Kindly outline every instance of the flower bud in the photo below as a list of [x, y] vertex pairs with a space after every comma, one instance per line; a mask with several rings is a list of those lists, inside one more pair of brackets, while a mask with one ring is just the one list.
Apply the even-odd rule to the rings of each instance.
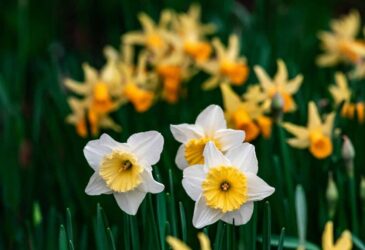
[[353, 176], [353, 163], [355, 155], [355, 151], [350, 139], [346, 136], [343, 136], [342, 153], [342, 157], [345, 163], [346, 168], [349, 175], [349, 176]]
[[[360, 197], [363, 203], [365, 203], [365, 178], [363, 177], [362, 176], [360, 183]], [[365, 204], [362, 205], [365, 206]]]
[[336, 210], [336, 207], [338, 199], [338, 191], [335, 182], [334, 182], [332, 173], [330, 171], [328, 179], [328, 184], [326, 192], [326, 196], [328, 208], [329, 217], [332, 218], [333, 218], [334, 215]]
[[273, 120], [278, 122], [279, 121], [282, 119], [283, 113], [284, 101], [282, 96], [278, 93], [277, 93], [272, 97], [271, 108], [271, 112]]

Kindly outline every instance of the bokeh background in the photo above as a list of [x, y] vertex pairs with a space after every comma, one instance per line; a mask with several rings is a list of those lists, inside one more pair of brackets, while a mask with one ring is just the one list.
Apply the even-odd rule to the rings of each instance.
[[[171, 123], [193, 122], [197, 114], [210, 103], [223, 104], [219, 89], [207, 92], [202, 90], [200, 84], [206, 76], [202, 73], [194, 77], [189, 84], [188, 95], [174, 105], [158, 103], [145, 113], [136, 113], [130, 103], [112, 115], [123, 128], [121, 133], [107, 131], [113, 138], [123, 141], [132, 133], [151, 129], [160, 131], [165, 136], [165, 148], [160, 162], [156, 168], [160, 179], [165, 183], [168, 192], [145, 200], [137, 217], [133, 220], [120, 210], [111, 196], [88, 197], [83, 191], [92, 172], [83, 156], [82, 149], [90, 138], [82, 139], [76, 133], [74, 127], [65, 123], [65, 118], [70, 112], [66, 99], [69, 94], [63, 85], [63, 79], [69, 76], [79, 80], [83, 79], [81, 63], [87, 62], [96, 67], [101, 67], [105, 62], [102, 52], [104, 45], [120, 46], [120, 37], [124, 32], [141, 29], [136, 15], [142, 10], [157, 20], [162, 9], [171, 8], [179, 12], [186, 11], [192, 2], [188, 1], [116, 0], [105, 1], [89, 0], [68, 0], [0, 1], [0, 244], [0, 249], [58, 249], [61, 224], [67, 225], [72, 220], [75, 249], [103, 249], [105, 240], [100, 238], [98, 223], [101, 215], [107, 218], [104, 222], [110, 226], [118, 249], [128, 249], [125, 237], [138, 231], [142, 240], [140, 247], [159, 245], [151, 236], [144, 236], [143, 232], [159, 233], [165, 222], [173, 220], [170, 213], [174, 208], [179, 218], [178, 231], [181, 226], [178, 200], [184, 203], [189, 242], [194, 246], [196, 231], [191, 225], [193, 203], [183, 191], [180, 182], [182, 174], [175, 166], [174, 159], [178, 144], [173, 139], [169, 129]], [[291, 77], [301, 72], [304, 76], [304, 82], [296, 98], [299, 110], [286, 118], [304, 124], [306, 120], [306, 105], [309, 100], [318, 100], [329, 97], [327, 87], [333, 80], [334, 72], [345, 68], [319, 69], [315, 64], [315, 58], [320, 52], [317, 32], [328, 28], [329, 20], [356, 8], [364, 18], [365, 2], [361, 0], [281, 0], [233, 1], [208, 0], [195, 2], [201, 4], [203, 21], [213, 23], [218, 27], [216, 35], [225, 41], [232, 32], [239, 35], [241, 42], [241, 53], [247, 57], [249, 66], [261, 65], [272, 75], [276, 70], [276, 58], [282, 58], [286, 61]], [[286, 236], [298, 237], [294, 201], [295, 184], [302, 184], [306, 195], [308, 212], [307, 239], [319, 245], [327, 211], [325, 193], [329, 169], [335, 173], [340, 199], [335, 217], [339, 232], [353, 226], [348, 215], [349, 211], [345, 170], [338, 154], [325, 161], [317, 161], [307, 153], [285, 147], [282, 151], [283, 135], [278, 129], [268, 141], [262, 138], [255, 141], [260, 165], [259, 175], [277, 190], [270, 199], [272, 219], [271, 228], [273, 234], [279, 235], [282, 227], [286, 227]], [[343, 133], [349, 135], [357, 151], [355, 162], [356, 186], [359, 186], [360, 177], [365, 174], [365, 127], [354, 121], [342, 122]], [[261, 244], [250, 234], [257, 221], [258, 233], [262, 232], [262, 217], [264, 205], [258, 203], [254, 220], [242, 229], [243, 240], [237, 241], [243, 249], [253, 249]], [[365, 240], [364, 205], [358, 197], [359, 221], [358, 236]], [[287, 156], [291, 169], [289, 175], [291, 185], [283, 174], [282, 166]], [[246, 85], [235, 89], [241, 93], [251, 84], [258, 81], [252, 72]], [[154, 226], [153, 221], [158, 229], [145, 229], [141, 224]], [[154, 209], [154, 214], [163, 213], [152, 220], [149, 214]], [[215, 226], [209, 230], [214, 242]], [[97, 208], [97, 202], [103, 207], [103, 215]], [[339, 151], [341, 141], [337, 141], [335, 150]], [[133, 231], [125, 226], [129, 222]], [[165, 202], [174, 205], [165, 207]], [[174, 194], [171, 202], [172, 185]]]

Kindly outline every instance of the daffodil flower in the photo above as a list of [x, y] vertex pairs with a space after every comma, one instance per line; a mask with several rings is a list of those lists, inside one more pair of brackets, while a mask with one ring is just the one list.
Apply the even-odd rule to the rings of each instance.
[[365, 41], [356, 40], [356, 37], [359, 31], [360, 27], [360, 14], [356, 11], [351, 11], [348, 15], [343, 17], [336, 20], [332, 20], [330, 24], [331, 28], [331, 32], [324, 31], [320, 32], [318, 36], [322, 43], [322, 47], [325, 53], [317, 57], [317, 65], [324, 67], [333, 66], [337, 64], [342, 61], [351, 63], [355, 64], [361, 61], [365, 56]]
[[230, 86], [226, 84], [222, 84], [221, 89], [225, 111], [225, 116], [227, 120], [229, 127], [236, 129], [240, 129], [245, 131], [246, 136], [245, 140], [249, 142], [257, 138], [260, 133], [266, 138], [270, 137], [271, 133], [272, 122], [270, 118], [264, 115], [264, 109], [259, 105], [255, 102], [251, 101], [244, 101], [232, 90]]
[[216, 58], [200, 65], [203, 70], [212, 75], [208, 80], [203, 83], [203, 89], [211, 89], [216, 87], [222, 83], [229, 83], [233, 85], [242, 85], [247, 79], [249, 70], [245, 58], [239, 56], [239, 43], [237, 35], [231, 35], [229, 38], [228, 47], [225, 49], [222, 43], [219, 39], [213, 39], [212, 43], [215, 49], [216, 54]]
[[289, 123], [284, 123], [283, 126], [287, 131], [296, 137], [288, 140], [288, 144], [293, 147], [301, 149], [308, 148], [312, 155], [319, 159], [323, 159], [331, 155], [333, 150], [333, 147], [331, 139], [335, 115], [334, 111], [326, 117], [323, 124], [317, 110], [315, 103], [311, 101], [308, 105], [308, 122], [307, 127], [300, 126]]
[[[177, 238], [176, 238], [172, 236], [168, 236], [166, 239], [166, 240], [172, 249], [173, 250], [189, 250], [192, 249], [183, 242]], [[198, 237], [200, 244], [200, 249], [203, 250], [211, 250], [211, 247], [209, 238], [203, 233], [198, 233]]]
[[223, 111], [218, 105], [210, 105], [199, 114], [194, 124], [187, 124], [171, 125], [170, 128], [175, 139], [182, 144], [179, 148], [175, 160], [176, 164], [180, 169], [184, 169], [189, 166], [197, 164], [203, 164], [204, 160], [203, 153], [205, 145], [209, 142], [213, 142], [219, 150], [225, 152], [230, 149], [241, 144], [244, 140], [245, 136], [244, 132], [240, 130], [227, 129], [227, 127]]
[[225, 155], [218, 149], [213, 142], [209, 142], [205, 147], [204, 152], [204, 157], [205, 161], [204, 165], [195, 165], [188, 168], [184, 169], [182, 183], [185, 190], [190, 197], [196, 202], [193, 217], [193, 225], [197, 228], [201, 228], [221, 220], [229, 224], [240, 225], [247, 223], [250, 219], [252, 215], [255, 201], [261, 200], [271, 195], [275, 189], [271, 187], [256, 175], [258, 170], [258, 163], [255, 152], [254, 146], [248, 143], [244, 143], [234, 148], [228, 150]]
[[335, 75], [336, 85], [329, 86], [329, 90], [334, 100], [336, 107], [338, 107], [342, 105], [341, 111], [341, 115], [346, 118], [353, 119], [355, 115], [355, 113], [357, 113], [357, 117], [360, 123], [364, 123], [365, 119], [364, 108], [364, 102], [360, 102], [354, 103], [351, 102], [352, 93], [345, 76], [343, 73], [337, 72]]
[[352, 244], [351, 233], [347, 230], [343, 232], [338, 240], [334, 243], [333, 236], [333, 222], [330, 221], [326, 223], [324, 231], [322, 237], [322, 249], [325, 250], [351, 250], [352, 248]]
[[286, 66], [284, 62], [280, 58], [277, 62], [278, 67], [278, 71], [273, 79], [270, 78], [262, 67], [258, 66], [254, 66], [254, 70], [260, 82], [263, 94], [259, 95], [255, 93], [247, 93], [245, 96], [246, 99], [259, 102], [264, 102], [263, 105], [265, 108], [265, 110], [269, 110], [274, 96], [278, 94], [282, 97], [283, 101], [283, 112], [290, 112], [295, 111], [296, 107], [295, 101], [292, 96], [297, 92], [301, 85], [304, 77], [300, 74], [294, 78], [290, 80], [288, 78], [288, 74]]
[[113, 194], [120, 208], [128, 214], [135, 215], [140, 205], [145, 197], [146, 193], [158, 193], [164, 191], [164, 185], [155, 181], [152, 175], [152, 165], [156, 164], [159, 160], [163, 147], [164, 140], [161, 134], [155, 131], [150, 131], [134, 134], [129, 137], [126, 143], [119, 143], [106, 134], [103, 134], [99, 139], [88, 142], [84, 149], [84, 154], [90, 166], [95, 172], [91, 177], [85, 191], [89, 195]]

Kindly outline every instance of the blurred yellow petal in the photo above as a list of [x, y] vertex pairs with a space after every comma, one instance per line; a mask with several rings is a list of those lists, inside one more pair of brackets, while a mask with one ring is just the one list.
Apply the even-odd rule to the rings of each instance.
[[210, 241], [208, 237], [203, 233], [198, 233], [198, 237], [200, 244], [201, 250], [211, 250]]
[[276, 84], [282, 84], [286, 83], [287, 79], [288, 79], [288, 75], [287, 68], [283, 60], [282, 59], [278, 59], [277, 61], [277, 65], [278, 69], [277, 70], [277, 74], [275, 76], [274, 80]]
[[290, 133], [294, 135], [296, 137], [301, 138], [305, 138], [309, 136], [309, 133], [307, 128], [305, 127], [296, 125], [291, 123], [285, 122], [282, 126]]
[[348, 250], [352, 249], [352, 238], [351, 233], [347, 230], [343, 232], [340, 237], [336, 242], [334, 249], [335, 250]]
[[310, 144], [309, 142], [310, 141], [306, 139], [292, 138], [290, 139], [288, 139], [287, 142], [289, 145], [295, 148], [302, 149], [308, 148]]
[[261, 86], [266, 90], [272, 89], [273, 85], [272, 81], [265, 71], [261, 66], [254, 66], [254, 70], [258, 79], [259, 79]]
[[234, 34], [233, 34], [231, 35], [230, 35], [228, 43], [228, 49], [226, 57], [229, 59], [227, 60], [234, 60], [238, 57], [239, 53], [239, 43], [238, 36]]
[[310, 101], [308, 105], [308, 127], [310, 130], [316, 128], [320, 127], [322, 123], [321, 124], [321, 119], [319, 115], [318, 110], [315, 103], [312, 101]]
[[65, 78], [64, 83], [66, 87], [67, 88], [76, 94], [84, 96], [88, 94], [90, 91], [90, 85], [86, 84], [76, 81], [75, 81], [71, 79], [66, 79]]
[[285, 87], [286, 92], [292, 95], [296, 93], [299, 89], [303, 81], [303, 75], [299, 74], [293, 79], [289, 81], [288, 82]]
[[336, 116], [335, 112], [331, 112], [333, 113], [328, 114], [325, 119], [322, 128], [323, 134], [329, 137], [331, 137], [333, 129], [333, 128], [335, 117]]
[[145, 13], [140, 13], [138, 16], [138, 17], [140, 21], [144, 31], [147, 33], [153, 32], [155, 29], [155, 24], [153, 20]]
[[214, 38], [212, 41], [213, 46], [215, 49], [218, 59], [220, 60], [224, 58], [225, 58], [225, 49], [222, 43], [219, 38]]
[[358, 11], [356, 10], [352, 10], [349, 14], [338, 19], [333, 20], [330, 24], [332, 30], [343, 37], [348, 38], [352, 38], [356, 36], [358, 34], [360, 26], [360, 16]]
[[365, 121], [365, 104], [362, 102], [360, 102], [356, 104], [357, 116], [358, 119], [360, 123], [364, 123]]
[[173, 250], [189, 250], [192, 249], [188, 247], [185, 243], [180, 240], [176, 238], [171, 236], [167, 236], [166, 240], [170, 246]]
[[326, 223], [324, 231], [322, 237], [322, 246], [323, 250], [332, 250], [333, 248], [333, 223], [329, 221], [329, 222]]
[[222, 84], [220, 85], [223, 98], [223, 101], [225, 109], [228, 112], [233, 112], [237, 109], [241, 102], [240, 98], [232, 89], [228, 84]]
[[213, 76], [211, 77], [202, 84], [202, 88], [205, 90], [210, 90], [216, 87], [220, 84], [220, 78], [217, 76]]
[[323, 55], [319, 55], [316, 60], [316, 64], [323, 67], [330, 67], [335, 65], [339, 62], [340, 58], [338, 54], [321, 54]]
[[83, 63], [82, 65], [85, 77], [85, 82], [94, 82], [98, 80], [98, 73], [96, 69], [92, 67], [88, 64], [87, 63]]
[[272, 130], [272, 120], [268, 117], [262, 115], [257, 118], [257, 122], [259, 127], [262, 134], [266, 139], [270, 138]]

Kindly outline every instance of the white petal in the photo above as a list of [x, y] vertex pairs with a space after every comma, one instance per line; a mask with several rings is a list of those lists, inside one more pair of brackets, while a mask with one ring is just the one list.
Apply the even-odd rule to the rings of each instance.
[[271, 195], [275, 190], [276, 189], [270, 186], [264, 181], [260, 178], [254, 174], [250, 173], [246, 173], [247, 183], [248, 188], [247, 193], [249, 202], [250, 201], [255, 201], [262, 200], [267, 197]]
[[223, 151], [226, 151], [233, 147], [240, 145], [244, 140], [245, 138], [245, 132], [241, 130], [225, 129], [221, 129], [217, 131], [216, 132], [214, 138], [218, 141], [221, 147], [220, 149]]
[[91, 177], [85, 189], [85, 193], [89, 195], [93, 195], [108, 194], [112, 193], [112, 192], [106, 185], [105, 181], [100, 177], [98, 173], [95, 172]]
[[208, 167], [208, 168], [220, 166], [230, 166], [231, 164], [231, 162], [224, 156], [222, 152], [218, 150], [213, 142], [208, 142], [205, 147], [204, 150], [204, 154], [203, 152], [205, 163]]
[[184, 170], [182, 184], [187, 194], [195, 201], [198, 199], [202, 192], [202, 183], [204, 180], [206, 176], [203, 165], [195, 165], [189, 167]]
[[223, 129], [227, 128], [226, 127], [226, 122], [225, 120], [223, 111], [220, 106], [216, 105], [210, 105], [199, 114], [196, 120], [196, 124], [200, 125], [204, 130], [206, 134], [206, 136], [211, 137], [213, 137], [216, 130]]
[[163, 191], [165, 187], [164, 186], [164, 185], [160, 183], [155, 180], [154, 179], [151, 171], [144, 170], [141, 175], [142, 181], [142, 182], [138, 188], [140, 191], [154, 193], [159, 193]]
[[103, 134], [99, 139], [93, 140], [88, 142], [83, 151], [86, 159], [91, 167], [96, 171], [98, 171], [99, 166], [102, 159], [105, 155], [110, 153], [113, 149], [120, 146], [122, 144], [117, 142], [108, 135], [107, 134]]
[[185, 158], [185, 146], [183, 143], [179, 148], [176, 155], [175, 162], [179, 169], [183, 170], [189, 166], [189, 165]]
[[160, 155], [162, 151], [164, 143], [164, 139], [160, 133], [156, 131], [150, 131], [144, 132], [134, 134], [127, 139], [127, 143], [130, 147], [133, 153], [137, 156], [139, 161], [145, 164], [149, 165], [153, 165], [157, 163], [160, 159]]
[[185, 143], [190, 140], [193, 139], [204, 137], [204, 133], [203, 129], [199, 126], [194, 124], [182, 124], [178, 125], [170, 125], [170, 129], [173, 135], [173, 136], [178, 142]]
[[255, 147], [252, 144], [248, 143], [244, 143], [240, 145], [227, 151], [226, 156], [231, 162], [233, 165], [239, 167], [242, 171], [247, 172], [249, 172], [255, 174], [258, 172], [258, 162], [255, 151]]
[[223, 221], [227, 223], [236, 225], [236, 226], [245, 224], [249, 221], [252, 216], [254, 208], [254, 206], [253, 202], [248, 202], [243, 205], [242, 205], [240, 209], [236, 211], [226, 213], [222, 218]]
[[147, 193], [143, 192], [142, 192], [137, 189], [131, 191], [123, 193], [114, 193], [114, 196], [120, 208], [125, 212], [130, 215], [135, 215], [137, 212], [139, 207], [143, 200]]
[[223, 215], [220, 210], [211, 208], [206, 205], [206, 202], [203, 196], [200, 196], [195, 204], [195, 205], [193, 217], [193, 223], [194, 227], [199, 228], [201, 228], [214, 223], [221, 219]]

